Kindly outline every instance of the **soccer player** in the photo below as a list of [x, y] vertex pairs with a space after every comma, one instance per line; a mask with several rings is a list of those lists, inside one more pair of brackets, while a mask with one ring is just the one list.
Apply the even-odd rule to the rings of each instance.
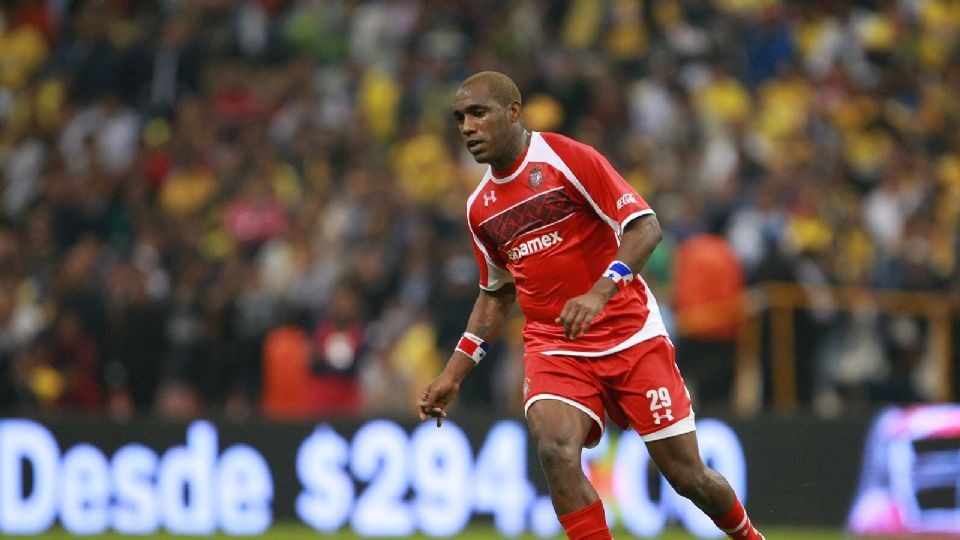
[[467, 203], [469, 227], [480, 272], [480, 291], [463, 335], [441, 374], [424, 388], [418, 402], [419, 418], [435, 417], [439, 426], [468, 371], [482, 359], [517, 299], [524, 314], [525, 378], [523, 387], [525, 414], [549, 485], [553, 505], [570, 540], [598, 540], [611, 538], [601, 501], [581, 469], [581, 449], [598, 444], [608, 415], [619, 425], [635, 429], [644, 440], [653, 461], [675, 490], [702, 509], [729, 537], [744, 540], [762, 540], [728, 482], [700, 460], [690, 397], [675, 363], [673, 346], [668, 338], [653, 295], [637, 271], [642, 268], [662, 236], [658, 221], [648, 205], [595, 149], [558, 134], [527, 131], [521, 119], [521, 92], [507, 75], [488, 71], [469, 76], [458, 89], [453, 112], [468, 151], [489, 168]]

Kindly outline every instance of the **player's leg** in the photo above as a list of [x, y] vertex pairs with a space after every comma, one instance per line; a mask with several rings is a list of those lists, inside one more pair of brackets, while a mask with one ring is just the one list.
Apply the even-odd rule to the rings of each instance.
[[575, 511], [598, 500], [598, 495], [583, 472], [581, 462], [581, 452], [587, 436], [594, 423], [592, 419], [579, 410], [561, 401], [550, 399], [545, 399], [533, 403], [526, 413], [529, 428], [536, 445], [537, 451], [549, 485], [551, 497], [557, 513], [561, 515]]
[[652, 460], [677, 493], [689, 499], [699, 508], [709, 515], [720, 515], [733, 506], [736, 496], [723, 476], [709, 468], [703, 463], [699, 453], [696, 432], [690, 432], [678, 436], [646, 443]]
[[[653, 461], [667, 480], [679, 494], [689, 499], [709, 516], [729, 537], [743, 540], [763, 539], [753, 528], [734, 492], [726, 480], [718, 473], [706, 467], [700, 456], [695, 429], [695, 423], [689, 395], [675, 362], [673, 345], [664, 336], [640, 344], [617, 355], [630, 370], [622, 377], [615, 378], [616, 401], [610, 403], [611, 414], [621, 411], [644, 440]], [[617, 359], [613, 358], [609, 363], [612, 374], [616, 374]]]
[[537, 447], [538, 455], [548, 482], [553, 505], [570, 540], [603, 540], [611, 538], [602, 504], [597, 493], [584, 474], [581, 463], [581, 452], [590, 431], [595, 425], [595, 420], [576, 407], [555, 399], [541, 399], [531, 404], [526, 413], [529, 429]]
[[763, 536], [755, 529], [735, 493], [724, 477], [704, 464], [699, 453], [696, 432], [690, 432], [680, 435], [647, 442], [647, 448], [652, 460], [677, 493], [689, 499], [712, 519], [714, 523], [730, 537], [742, 540], [762, 540]]
[[611, 538], [602, 503], [583, 472], [581, 459], [582, 447], [598, 443], [604, 427], [605, 415], [598, 380], [578, 358], [544, 355], [533, 353], [525, 356], [524, 406], [527, 419], [550, 490], [552, 500], [560, 521], [571, 540], [607, 540]]

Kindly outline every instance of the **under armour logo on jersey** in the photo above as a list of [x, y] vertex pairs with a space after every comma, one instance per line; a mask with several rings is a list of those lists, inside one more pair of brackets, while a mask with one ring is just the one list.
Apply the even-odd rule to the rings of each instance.
[[654, 419], [656, 425], [660, 425], [661, 421], [665, 419], [669, 421], [673, 421], [674, 419], [671, 409], [666, 409], [664, 414], [661, 415], [658, 411], [653, 413]]
[[485, 207], [490, 205], [492, 203], [496, 203], [496, 198], [495, 193], [492, 189], [488, 194], [483, 194], [484, 204]]

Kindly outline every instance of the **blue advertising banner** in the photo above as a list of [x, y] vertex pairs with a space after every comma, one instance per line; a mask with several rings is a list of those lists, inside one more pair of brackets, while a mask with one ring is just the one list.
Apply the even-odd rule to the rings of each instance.
[[[257, 421], [169, 423], [152, 420], [122, 423], [84, 419], [0, 418], [0, 534], [39, 534], [58, 523], [72, 534], [93, 534], [110, 530], [126, 534], [150, 534], [162, 529], [177, 534], [206, 535], [220, 531], [234, 535], [257, 535], [278, 521], [296, 521], [323, 533], [349, 527], [361, 535], [405, 537], [417, 531], [436, 536], [454, 535], [476, 520], [491, 523], [506, 536], [529, 532], [548, 538], [560, 532], [534, 450], [521, 419], [466, 417], [438, 428], [432, 421], [420, 424], [384, 419], [307, 423]], [[824, 422], [802, 417], [766, 417], [749, 420], [699, 419], [697, 432], [704, 461], [726, 476], [759, 523], [840, 526], [845, 522], [855, 492], [868, 420]], [[584, 453], [584, 468], [605, 501], [609, 520], [640, 538], [655, 537], [666, 525], [677, 523], [701, 538], [715, 538], [719, 531], [692, 504], [676, 495], [651, 464], [644, 445], [634, 432], [609, 431], [598, 446]]]

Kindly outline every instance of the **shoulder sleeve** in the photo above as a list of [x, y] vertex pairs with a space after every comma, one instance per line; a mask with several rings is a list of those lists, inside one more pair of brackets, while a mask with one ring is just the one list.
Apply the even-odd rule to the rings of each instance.
[[569, 175], [569, 179], [579, 194], [588, 202], [595, 212], [620, 234], [625, 226], [634, 219], [653, 212], [648, 203], [622, 177], [612, 166], [605, 157], [592, 147], [558, 134], [544, 133], [544, 140], [557, 155], [565, 166]]
[[475, 196], [471, 196], [467, 204], [467, 225], [480, 276], [479, 284], [480, 288], [490, 291], [497, 290], [507, 283], [513, 282], [513, 277], [506, 268], [506, 262], [500, 257], [495, 245], [483, 240], [483, 235], [479, 228], [479, 224], [474, 222], [474, 217], [470, 209]]

